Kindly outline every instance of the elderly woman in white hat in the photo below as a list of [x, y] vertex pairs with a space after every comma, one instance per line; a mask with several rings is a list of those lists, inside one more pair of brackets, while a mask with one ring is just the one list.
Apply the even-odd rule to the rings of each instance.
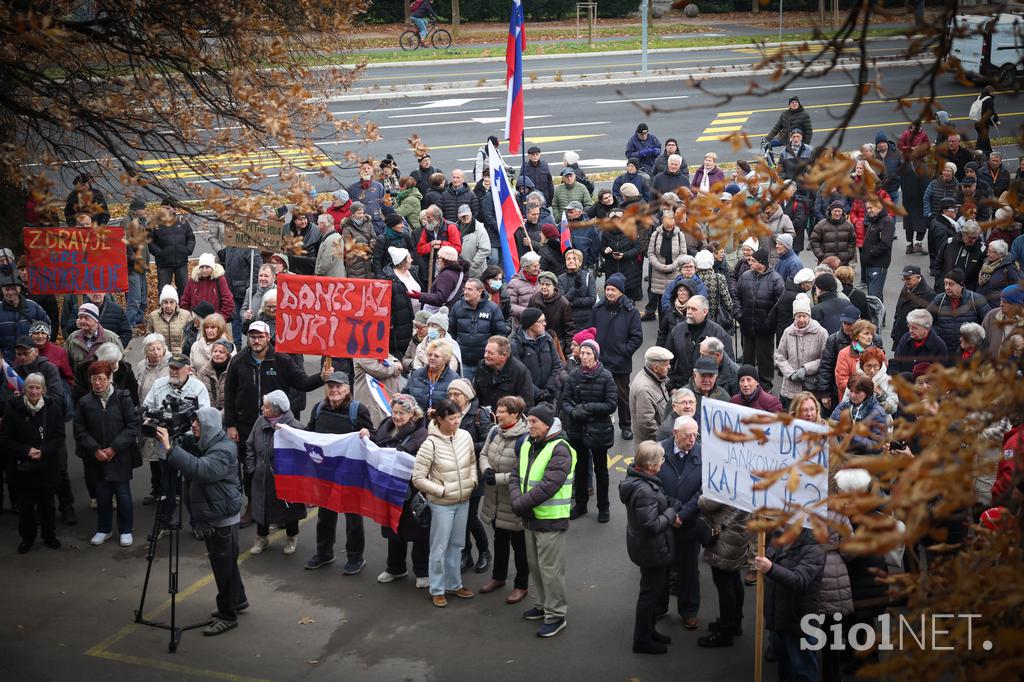
[[256, 421], [248, 439], [244, 464], [245, 472], [252, 476], [250, 510], [257, 527], [256, 538], [250, 552], [256, 556], [269, 547], [270, 525], [276, 525], [285, 527], [287, 537], [283, 550], [284, 555], [295, 554], [300, 521], [306, 518], [306, 508], [304, 504], [283, 502], [277, 496], [274, 478], [274, 432], [279, 426], [286, 425], [302, 429], [302, 424], [292, 415], [288, 395], [280, 390], [274, 390], [263, 397], [261, 415]]
[[428, 292], [409, 293], [419, 300], [422, 307], [432, 313], [444, 306], [451, 306], [461, 297], [468, 274], [469, 264], [461, 260], [455, 248], [449, 245], [444, 245], [437, 251], [437, 273], [433, 280]]
[[449, 366], [458, 376], [462, 376], [462, 357], [460, 345], [449, 334], [450, 315], [448, 308], [444, 307], [431, 314], [427, 320], [427, 334], [418, 346], [413, 364], [413, 369], [419, 369], [427, 365], [427, 348], [432, 341], [441, 340], [449, 347], [451, 356]]
[[186, 310], [191, 310], [202, 301], [207, 302], [229, 322], [234, 315], [234, 300], [223, 266], [216, 262], [212, 253], [201, 254], [197, 266], [193, 269], [181, 298], [180, 305]]

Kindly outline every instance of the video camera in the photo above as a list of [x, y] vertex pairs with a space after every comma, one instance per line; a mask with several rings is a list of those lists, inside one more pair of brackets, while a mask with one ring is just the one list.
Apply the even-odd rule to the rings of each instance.
[[198, 399], [194, 397], [181, 397], [167, 394], [159, 408], [143, 410], [141, 430], [144, 436], [156, 438], [156, 429], [161, 426], [166, 429], [171, 440], [175, 440], [190, 432], [198, 407]]

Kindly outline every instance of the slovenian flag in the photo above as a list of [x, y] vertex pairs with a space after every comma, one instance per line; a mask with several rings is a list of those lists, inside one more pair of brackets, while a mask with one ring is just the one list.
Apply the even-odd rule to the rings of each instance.
[[513, 0], [507, 41], [506, 58], [507, 72], [506, 76], [507, 92], [506, 124], [504, 134], [509, 143], [509, 152], [513, 154], [520, 152], [520, 145], [524, 130], [523, 60], [523, 52], [525, 48], [525, 26], [523, 6], [521, 0]]
[[10, 390], [17, 395], [21, 395], [24, 391], [24, 380], [16, 372], [10, 364], [0, 359], [0, 362], [3, 362], [4, 366], [4, 371], [6, 383]]
[[343, 434], [322, 434], [281, 426], [274, 434], [274, 478], [278, 498], [287, 502], [321, 506], [338, 512], [359, 514], [396, 531], [409, 488], [415, 458], [410, 454], [391, 448], [380, 448], [367, 439], [360, 438], [357, 433]]
[[563, 211], [560, 224], [560, 237], [561, 249], [563, 254], [567, 251], [573, 248], [568, 221], [565, 211]]
[[489, 164], [492, 180], [491, 194], [494, 205], [501, 241], [502, 265], [504, 272], [504, 278], [507, 283], [519, 270], [519, 258], [513, 234], [523, 225], [523, 219], [512, 188], [506, 173], [506, 167], [499, 153], [492, 144], [488, 142]]
[[385, 385], [377, 379], [367, 374], [365, 376], [368, 388], [377, 405], [388, 415], [392, 415], [391, 401], [392, 403], [392, 395]]

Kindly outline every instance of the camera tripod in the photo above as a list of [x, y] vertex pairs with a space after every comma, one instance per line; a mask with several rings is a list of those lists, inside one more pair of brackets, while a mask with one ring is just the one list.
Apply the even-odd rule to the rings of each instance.
[[[199, 623], [178, 627], [176, 617], [176, 598], [178, 591], [178, 580], [180, 553], [180, 533], [182, 525], [182, 504], [178, 503], [175, 511], [176, 497], [181, 488], [182, 477], [180, 471], [171, 468], [164, 462], [159, 462], [164, 472], [152, 533], [149, 537], [147, 555], [147, 569], [138, 608], [134, 611], [135, 623], [169, 631], [168, 652], [175, 653], [182, 635], [186, 631], [203, 627], [209, 623], [209, 619]], [[150, 620], [144, 617], [144, 607], [158, 544], [163, 531], [167, 531], [168, 551], [168, 592], [170, 596], [170, 623]]]

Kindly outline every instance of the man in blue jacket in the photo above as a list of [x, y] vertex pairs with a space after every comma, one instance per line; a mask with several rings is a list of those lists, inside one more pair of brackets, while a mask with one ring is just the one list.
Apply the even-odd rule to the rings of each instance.
[[644, 342], [639, 312], [631, 299], [625, 296], [626, 283], [623, 273], [614, 273], [606, 279], [604, 298], [596, 304], [594, 311], [594, 325], [597, 331], [596, 339], [601, 349], [600, 358], [615, 380], [618, 396], [618, 418], [623, 440], [633, 439], [629, 406], [629, 386], [632, 368], [632, 356]]
[[[684, 629], [695, 630], [698, 626], [698, 614], [700, 603], [700, 592], [698, 563], [700, 543], [697, 527], [698, 503], [702, 490], [701, 461], [701, 447], [698, 441], [698, 424], [691, 416], [679, 416], [673, 424], [673, 437], [662, 442], [665, 453], [665, 461], [658, 474], [666, 495], [678, 502], [676, 509], [681, 525], [674, 529], [677, 610], [683, 621]], [[669, 590], [662, 590], [662, 603], [658, 613], [668, 614], [669, 609]]]
[[657, 137], [649, 133], [648, 125], [642, 122], [637, 126], [635, 134], [631, 137], [627, 143], [624, 156], [628, 159], [635, 158], [639, 161], [639, 169], [649, 176], [653, 176], [656, 162], [661, 153], [661, 144]]

